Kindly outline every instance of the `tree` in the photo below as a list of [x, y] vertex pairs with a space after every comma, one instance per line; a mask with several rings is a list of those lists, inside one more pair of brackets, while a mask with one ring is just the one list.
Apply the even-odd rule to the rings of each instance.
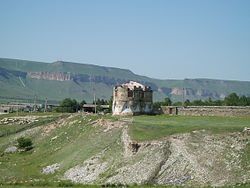
[[239, 97], [236, 93], [232, 93], [230, 94], [226, 97], [225, 97], [224, 101], [226, 106], [238, 106], [239, 104]]
[[162, 104], [162, 102], [154, 102], [153, 105], [153, 109], [158, 110], [161, 108]]
[[221, 100], [215, 100], [214, 102], [213, 100], [213, 105], [216, 106], [222, 106], [223, 105], [223, 101]]
[[182, 102], [180, 101], [176, 101], [178, 102], [174, 102], [173, 105], [174, 106], [182, 106]]
[[191, 104], [190, 100], [188, 99], [184, 102], [184, 106], [190, 106]]
[[60, 104], [58, 108], [57, 109], [58, 112], [66, 112], [71, 113], [76, 112], [80, 109], [80, 105], [78, 103], [75, 99], [65, 98]]
[[239, 103], [241, 106], [245, 106], [249, 105], [248, 102], [248, 98], [247, 97], [243, 95], [243, 97], [242, 95], [239, 99]]
[[206, 104], [201, 100], [194, 100], [193, 102], [192, 100], [192, 105], [197, 106], [202, 106]]
[[209, 106], [213, 106], [213, 101], [210, 96], [209, 98], [206, 102], [208, 107]]
[[18, 148], [21, 149], [25, 150], [26, 151], [30, 150], [34, 147], [32, 146], [33, 144], [30, 138], [27, 138], [21, 137], [17, 139], [18, 144]]
[[167, 97], [164, 99], [163, 106], [171, 106], [172, 104], [172, 102], [170, 98], [168, 97]]

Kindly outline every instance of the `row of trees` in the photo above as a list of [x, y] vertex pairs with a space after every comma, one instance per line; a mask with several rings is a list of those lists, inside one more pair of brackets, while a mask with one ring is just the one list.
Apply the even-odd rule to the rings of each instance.
[[174, 105], [179, 106], [179, 104], [175, 104], [175, 102], [173, 105], [171, 99], [168, 97], [164, 99], [164, 101], [159, 102], [161, 101], [155, 102], [153, 103], [153, 107], [154, 109], [158, 109], [162, 106], [169, 106]]
[[[78, 102], [74, 99], [68, 98], [66, 98], [62, 101], [61, 101], [59, 105], [56, 109], [57, 112], [65, 112], [72, 113], [77, 112], [83, 110], [83, 105], [86, 104], [87, 104], [85, 100], [82, 100], [80, 103]], [[92, 104], [96, 104], [97, 106], [97, 112], [101, 111], [101, 105], [109, 105], [109, 111], [111, 111], [112, 107], [112, 98], [109, 100], [100, 99], [98, 98], [95, 102], [94, 100]]]
[[182, 102], [178, 102], [172, 103], [171, 99], [167, 97], [167, 98], [163, 99], [165, 100], [161, 102], [155, 102], [154, 104], [154, 108], [157, 109], [161, 106], [172, 106], [170, 105], [177, 106], [182, 106], [180, 105], [189, 106], [250, 106], [250, 97], [244, 96], [239, 96], [235, 93], [232, 93], [230, 94], [223, 99], [225, 100], [213, 100], [210, 98], [207, 100], [197, 100], [191, 101], [187, 99], [186, 101], [185, 99], [184, 105]]
[[191, 102], [188, 100], [185, 101], [184, 105], [189, 106], [250, 106], [250, 97], [244, 96], [239, 96], [235, 93], [232, 93], [230, 94], [223, 99], [225, 100], [212, 100], [210, 97], [209, 99], [204, 101], [200, 100], [195, 100]]
[[79, 103], [74, 99], [68, 98], [66, 98], [62, 101], [61, 101], [59, 105], [56, 109], [57, 112], [66, 112], [70, 113], [79, 112], [77, 111], [82, 110], [84, 104], [86, 104], [86, 102], [87, 101], [83, 100]]
[[[239, 96], [235, 93], [232, 93], [227, 96], [226, 96], [224, 100], [213, 100], [210, 98], [207, 100], [197, 100], [191, 101], [187, 99], [184, 103], [180, 102], [175, 102], [173, 103], [169, 97], [165, 98], [164, 101], [159, 102], [155, 102], [153, 105], [154, 109], [158, 109], [162, 106], [172, 106], [170, 105], [177, 106], [182, 106], [180, 105], [189, 106], [250, 106], [250, 97], [244, 96]], [[79, 104], [75, 99], [65, 98], [56, 109], [57, 112], [67, 112], [71, 113], [79, 111], [83, 109], [83, 105], [86, 104], [86, 100], [82, 100]], [[98, 99], [94, 102], [92, 103], [97, 105], [97, 112], [101, 111], [101, 105], [109, 105], [109, 110], [107, 111], [111, 112], [112, 106], [112, 98], [111, 96], [110, 100]]]

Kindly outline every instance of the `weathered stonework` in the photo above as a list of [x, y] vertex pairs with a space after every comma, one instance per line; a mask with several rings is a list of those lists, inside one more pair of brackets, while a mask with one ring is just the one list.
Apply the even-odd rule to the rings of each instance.
[[113, 92], [113, 102], [112, 109], [113, 115], [127, 115], [144, 114], [148, 114], [152, 113], [153, 106], [152, 95], [153, 93], [150, 87], [145, 86], [139, 83], [133, 81], [129, 81], [131, 82], [120, 85], [114, 87]]
[[250, 116], [250, 107], [248, 106], [189, 106], [185, 107], [175, 106], [162, 106], [161, 109], [163, 114], [178, 115], [197, 116]]

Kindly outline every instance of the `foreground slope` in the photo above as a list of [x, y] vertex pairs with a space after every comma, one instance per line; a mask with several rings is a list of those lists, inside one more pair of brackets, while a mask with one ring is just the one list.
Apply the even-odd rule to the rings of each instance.
[[[0, 150], [1, 154], [0, 161], [0, 181], [4, 184], [12, 184], [16, 182], [23, 185], [53, 185], [67, 181], [85, 184], [130, 184], [184, 185], [199, 186], [209, 185], [213, 186], [232, 185], [238, 183], [245, 183], [250, 181], [250, 155], [249, 132], [243, 132], [244, 127], [250, 127], [250, 117], [235, 117], [229, 118], [205, 117], [183, 117], [155, 116], [122, 117], [100, 116], [80, 114], [41, 114], [26, 114], [20, 118], [17, 114], [0, 116], [1, 122]], [[10, 147], [16, 145], [16, 139], [21, 136], [30, 137], [34, 144], [34, 148], [27, 152], [7, 152]], [[22, 123], [26, 117], [28, 124]], [[19, 119], [11, 123], [14, 118]]]
[[109, 67], [99, 66], [88, 64], [80, 64], [76, 63], [59, 61], [52, 63], [47, 63], [12, 59], [0, 58], [0, 97], [1, 101], [19, 100], [33, 101], [35, 97], [41, 100], [45, 100], [46, 96], [50, 101], [59, 101], [67, 97], [71, 97], [80, 100], [84, 99], [90, 102], [93, 98], [93, 90], [96, 90], [97, 96], [99, 98], [109, 99], [112, 94], [112, 89], [114, 85], [123, 83], [132, 80], [140, 82], [143, 84], [151, 86], [154, 92], [154, 96], [155, 100], [161, 100], [166, 96], [170, 97], [174, 100], [181, 100], [183, 95], [183, 88], [185, 88], [185, 98], [190, 100], [195, 99], [206, 99], [210, 97], [213, 99], [220, 99], [234, 91], [240, 95], [250, 95], [250, 82], [201, 79], [169, 80], [164, 80], [154, 79], [143, 76], [137, 75], [129, 70]]

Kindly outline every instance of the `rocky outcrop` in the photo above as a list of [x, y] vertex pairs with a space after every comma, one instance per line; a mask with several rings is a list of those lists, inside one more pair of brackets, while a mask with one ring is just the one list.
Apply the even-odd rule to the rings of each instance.
[[107, 170], [108, 166], [108, 162], [103, 162], [101, 158], [102, 158], [105, 152], [105, 150], [85, 161], [83, 164], [75, 166], [76, 167], [71, 168], [65, 172], [64, 177], [66, 179], [68, 179], [76, 183], [92, 183], [98, 179], [100, 174], [105, 172]]
[[169, 139], [171, 143], [170, 148], [171, 154], [161, 169], [155, 181], [158, 184], [170, 184], [179, 185], [183, 184], [188, 185], [204, 185], [221, 186], [232, 182], [232, 180], [240, 182], [245, 182], [249, 173], [238, 175], [234, 172], [241, 170], [241, 159], [242, 151], [246, 146], [247, 142], [243, 142], [244, 138], [241, 133], [236, 133], [229, 135], [214, 135], [204, 130], [199, 131], [194, 131], [190, 134], [185, 134], [174, 136]]
[[112, 86], [118, 83], [119, 84], [124, 82], [128, 80], [122, 79], [117, 79], [105, 76], [91, 76], [88, 74], [78, 74], [74, 73], [58, 72], [28, 72], [27, 75], [28, 78], [43, 80], [50, 80], [63, 81], [67, 81], [71, 80], [77, 83], [84, 82], [88, 82], [103, 83], [107, 85], [112, 85]]
[[4, 152], [5, 153], [14, 153], [18, 151], [18, 148], [15, 146], [11, 146], [7, 148], [6, 148]]
[[184, 94], [186, 96], [203, 97], [207, 97], [207, 98], [209, 97], [218, 99], [219, 98], [224, 98], [225, 96], [225, 94], [221, 93], [219, 93], [212, 91], [204, 89], [200, 89], [184, 88], [180, 88], [174, 87], [174, 89], [173, 87], [169, 93], [169, 89], [167, 90], [165, 89], [164, 91], [162, 88], [162, 90], [165, 94], [169, 94], [173, 95], [182, 96]]
[[183, 95], [183, 88], [172, 88], [171, 94], [174, 95]]
[[34, 79], [45, 80], [51, 80], [62, 81], [66, 81], [71, 80], [71, 76], [70, 73], [58, 72], [28, 72], [27, 75], [27, 77]]
[[[92, 100], [92, 93], [88, 92], [91, 90], [89, 85], [85, 84], [91, 81], [102, 85], [95, 84], [97, 93], [102, 93], [103, 86], [104, 83], [110, 89], [110, 93], [106, 92], [101, 96], [97, 96], [104, 98], [109, 99], [111, 94], [111, 88], [115, 85], [127, 82], [131, 79], [144, 85], [150, 86], [155, 93], [154, 98], [157, 101], [161, 101], [166, 97], [170, 97], [174, 101], [178, 101], [182, 100], [183, 91], [182, 87], [186, 88], [186, 94], [184, 99], [195, 100], [206, 100], [210, 97], [213, 99], [222, 99], [231, 93], [235, 92], [239, 95], [250, 96], [250, 81], [233, 81], [204, 79], [196, 79], [174, 80], [169, 79], [165, 80], [153, 79], [148, 77], [137, 75], [128, 70], [87, 64], [82, 64], [60, 61], [52, 63], [33, 62], [22, 60], [0, 58], [0, 80], [2, 84], [1, 89], [0, 98], [9, 99], [33, 100], [34, 96], [34, 92], [38, 94], [44, 93], [44, 88], [52, 87], [48, 91], [47, 89], [48, 94], [39, 97], [44, 98], [49, 96], [48, 100], [61, 100], [67, 96], [68, 97], [74, 95], [76, 99], [81, 100], [84, 92], [87, 100]], [[66, 81], [70, 80], [79, 85], [73, 90], [69, 90], [67, 83], [61, 85], [57, 87], [53, 87], [53, 83], [46, 83], [45, 80], [53, 80]], [[44, 79], [42, 87], [37, 87], [32, 83], [36, 79]], [[62, 94], [57, 94], [60, 89]], [[13, 83], [12, 87], [8, 86]], [[28, 81], [31, 77], [32, 80]], [[66, 72], [70, 72], [70, 75]]]
[[242, 159], [243, 151], [249, 143], [248, 139], [249, 135], [245, 133], [246, 131], [224, 135], [216, 135], [204, 130], [194, 131], [190, 133], [175, 135], [159, 140], [140, 142], [133, 141], [128, 134], [128, 126], [123, 127], [121, 137], [121, 142], [123, 147], [122, 154], [115, 154], [115, 158], [110, 157], [110, 153], [103, 151], [87, 160], [82, 164], [74, 167], [70, 169], [64, 174], [64, 178], [72, 181], [76, 183], [85, 183], [90, 184], [94, 183], [109, 184], [147, 184], [170, 185], [181, 185], [193, 187], [196, 186], [216, 186], [231, 185], [238, 182], [245, 182], [249, 180], [250, 174], [244, 171], [242, 165]]
[[53, 174], [60, 168], [60, 164], [56, 163], [51, 165], [50, 165], [43, 168], [42, 171], [43, 174]]

